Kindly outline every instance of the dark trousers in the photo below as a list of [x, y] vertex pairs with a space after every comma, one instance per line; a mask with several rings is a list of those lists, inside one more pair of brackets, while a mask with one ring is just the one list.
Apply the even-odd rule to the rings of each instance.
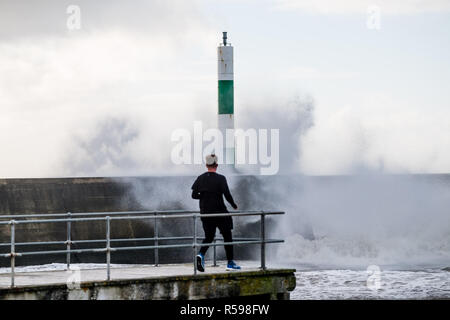
[[[231, 229], [227, 223], [223, 223], [222, 218], [218, 219], [211, 218], [207, 219], [204, 219], [202, 222], [205, 235], [205, 238], [202, 243], [207, 244], [211, 243], [215, 239], [216, 228], [218, 228], [224, 239], [224, 242], [232, 242], [232, 234]], [[225, 249], [227, 258], [227, 260], [233, 260], [233, 245], [224, 245]], [[210, 246], [202, 246], [199, 252], [205, 255], [209, 247]]]

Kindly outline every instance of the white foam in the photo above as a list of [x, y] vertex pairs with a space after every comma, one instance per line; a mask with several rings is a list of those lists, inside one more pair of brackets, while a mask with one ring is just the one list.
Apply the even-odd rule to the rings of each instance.
[[367, 286], [368, 274], [366, 271], [345, 270], [323, 270], [319, 271], [304, 271], [296, 273], [297, 283], [295, 290], [291, 294], [291, 299], [446, 299], [450, 298], [450, 272], [441, 270], [407, 271], [381, 271], [380, 276], [380, 285], [379, 289]]
[[[15, 272], [19, 273], [20, 272], [28, 272], [51, 271], [63, 271], [67, 269], [67, 265], [64, 263], [53, 263], [49, 264], [38, 265], [26, 266], [19, 266], [15, 267]], [[78, 263], [69, 265], [73, 268], [77, 268], [81, 270], [96, 269], [105, 269], [107, 264], [85, 263]], [[11, 272], [11, 268], [7, 267], [2, 267], [4, 268], [0, 268], [0, 274], [5, 274]], [[123, 266], [127, 266], [129, 265], [111, 264], [111, 268], [117, 268]]]

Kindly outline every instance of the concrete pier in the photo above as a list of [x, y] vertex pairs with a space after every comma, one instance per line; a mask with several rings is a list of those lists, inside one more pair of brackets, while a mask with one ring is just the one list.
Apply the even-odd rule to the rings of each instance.
[[176, 300], [183, 299], [187, 300], [233, 298], [242, 297], [257, 297], [271, 299], [289, 299], [290, 291], [294, 290], [296, 281], [293, 269], [272, 269], [260, 270], [255, 263], [249, 262], [241, 263], [243, 269], [239, 271], [226, 271], [224, 261], [216, 267], [206, 265], [206, 272], [193, 275], [193, 264], [173, 264], [156, 267], [151, 265], [112, 266], [111, 271], [111, 281], [106, 281], [106, 269], [102, 268], [90, 269], [79, 269], [74, 266], [74, 270], [19, 272], [15, 275], [15, 288], [10, 288], [10, 277], [9, 273], [0, 274], [0, 299], [7, 300], [23, 299], [32, 300]]
[[[153, 249], [143, 250], [114, 251], [110, 261], [117, 266], [111, 269], [111, 279], [107, 281], [106, 265], [103, 269], [59, 270], [38, 271], [24, 267], [47, 264], [66, 263], [66, 254], [41, 254], [25, 255], [29, 252], [66, 250], [65, 239], [72, 241], [70, 261], [72, 269], [74, 264], [105, 263], [105, 252], [75, 252], [79, 249], [94, 249], [105, 248], [106, 243], [87, 243], [81, 241], [105, 239], [107, 232], [110, 239], [123, 239], [113, 243], [113, 247], [153, 246], [154, 240], [132, 241], [128, 239], [147, 239], [155, 236], [154, 222], [135, 220], [114, 220], [106, 227], [105, 221], [83, 221], [71, 222], [70, 230], [66, 222], [51, 223], [5, 224], [0, 227], [0, 254], [5, 254], [0, 260], [0, 267], [9, 267], [12, 262], [8, 255], [12, 251], [21, 254], [14, 258], [15, 269], [14, 287], [10, 287], [11, 279], [5, 268], [0, 268], [0, 299], [52, 299], [59, 300], [135, 299], [139, 300], [162, 299], [215, 299], [239, 297], [264, 297], [272, 299], [287, 299], [295, 286], [294, 270], [275, 269], [259, 270], [259, 263], [245, 263], [239, 272], [226, 272], [224, 262], [218, 267], [208, 267], [207, 272], [194, 275], [191, 247], [163, 249], [158, 251], [158, 267], [153, 266], [156, 256]], [[198, 203], [185, 201], [191, 196], [189, 190], [195, 177], [125, 177], [121, 178], [69, 178], [47, 179], [0, 179], [0, 217], [7, 215], [10, 221], [14, 215], [49, 213], [111, 212], [145, 210], [188, 210], [197, 209]], [[158, 237], [189, 236], [194, 234], [193, 222], [185, 218], [158, 220]], [[260, 217], [240, 217], [235, 220], [234, 238], [259, 238], [261, 230]], [[250, 176], [240, 176], [230, 180], [234, 192], [242, 210], [251, 210], [253, 203], [245, 195], [250, 184], [258, 179]], [[258, 259], [261, 251], [253, 246], [236, 245], [235, 257], [238, 261], [244, 259]], [[268, 216], [265, 220], [265, 230], [267, 235], [276, 223]], [[181, 241], [159, 240], [158, 245], [177, 244]], [[161, 193], [170, 193], [170, 200], [160, 202]], [[224, 259], [224, 251], [220, 246], [217, 255], [218, 259]], [[257, 184], [252, 184], [252, 190], [259, 191]], [[14, 238], [15, 248], [11, 248], [11, 238]], [[270, 210], [270, 205], [260, 204]], [[34, 242], [49, 242], [41, 245]]]

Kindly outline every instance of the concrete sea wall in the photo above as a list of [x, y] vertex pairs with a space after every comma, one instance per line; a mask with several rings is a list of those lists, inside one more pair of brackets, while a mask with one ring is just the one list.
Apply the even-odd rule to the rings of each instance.
[[[65, 178], [43, 179], [0, 179], [0, 215], [36, 214], [40, 213], [95, 212], [146, 210], [172, 210], [177, 209], [198, 210], [198, 203], [190, 197], [190, 188], [196, 177], [185, 176], [181, 177], [134, 177], [112, 178]], [[251, 176], [229, 177], [231, 191], [242, 210], [269, 209], [270, 202], [265, 204], [264, 189], [260, 179]], [[35, 224], [17, 225], [16, 230], [16, 242], [49, 241], [65, 241], [67, 236], [65, 223], [54, 223], [52, 224]], [[153, 236], [153, 222], [135, 220], [115, 222], [111, 225], [111, 238], [141, 238]], [[72, 222], [72, 240], [97, 239], [105, 239], [105, 224], [101, 222]], [[192, 222], [184, 219], [160, 221], [160, 229], [163, 236], [191, 236], [193, 231]], [[154, 255], [152, 251], [129, 251], [113, 253], [112, 263], [154, 263]], [[164, 249], [159, 252], [160, 263], [170, 263], [191, 261], [191, 249]], [[258, 217], [235, 223], [234, 236], [255, 237], [259, 236], [259, 226]], [[65, 255], [40, 255], [36, 256], [16, 257], [16, 265], [40, 264], [65, 261]], [[105, 262], [104, 255], [95, 253], [72, 254], [72, 263]], [[63, 245], [34, 245], [32, 246], [17, 246], [16, 252], [65, 249]], [[236, 256], [248, 259], [257, 250], [247, 247], [236, 247]], [[10, 239], [9, 227], [0, 225], [0, 243], [9, 243]], [[74, 244], [72, 249], [104, 246], [103, 244]], [[250, 189], [252, 194], [257, 193], [261, 194], [256, 208], [254, 200], [250, 195]], [[0, 246], [0, 253], [7, 253], [11, 249], [7, 246]], [[0, 260], [0, 266], [9, 266], [9, 260], [4, 258]], [[151, 242], [139, 242], [139, 245], [153, 245]], [[224, 255], [222, 250], [218, 250], [219, 258]], [[135, 241], [126, 245], [138, 245]], [[124, 244], [114, 243], [119, 246]]]
[[296, 283], [295, 270], [287, 269], [274, 269], [263, 271], [233, 272], [213, 274], [205, 274], [194, 276], [172, 276], [124, 280], [98, 281], [82, 282], [79, 288], [70, 288], [65, 284], [56, 284], [25, 286], [14, 288], [0, 288], [0, 300], [183, 300], [216, 299], [238, 297], [257, 297], [269, 299], [279, 299], [284, 300], [289, 299], [290, 291], [294, 290]]

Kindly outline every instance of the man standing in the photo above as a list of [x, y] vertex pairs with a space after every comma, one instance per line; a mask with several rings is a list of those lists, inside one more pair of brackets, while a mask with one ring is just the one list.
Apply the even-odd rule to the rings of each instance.
[[[218, 165], [218, 157], [214, 154], [206, 156], [206, 166], [208, 171], [199, 176], [194, 183], [192, 187], [192, 199], [199, 199], [200, 211], [201, 214], [216, 213], [226, 213], [228, 212], [223, 199], [223, 195], [235, 210], [237, 207], [231, 195], [225, 176], [216, 173]], [[209, 244], [215, 239], [216, 228], [218, 228], [224, 239], [224, 242], [232, 242], [232, 236], [233, 222], [231, 216], [221, 217], [201, 218], [205, 235], [205, 239], [203, 240], [203, 244]], [[225, 245], [225, 249], [228, 262], [227, 265], [227, 270], [238, 270], [242, 268], [233, 261], [233, 245]], [[210, 246], [202, 246], [197, 257], [197, 268], [200, 272], [204, 272], [205, 268], [205, 254]]]

